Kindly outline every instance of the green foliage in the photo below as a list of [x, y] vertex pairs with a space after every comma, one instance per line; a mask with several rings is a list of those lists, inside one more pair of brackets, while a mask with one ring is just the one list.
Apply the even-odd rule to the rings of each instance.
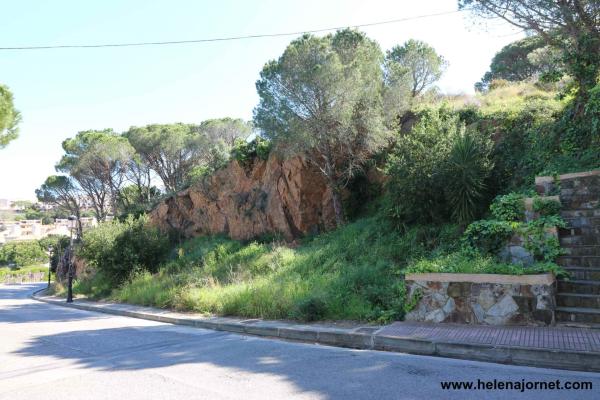
[[539, 198], [541, 197], [536, 197], [533, 201], [532, 207], [534, 211], [538, 213], [542, 216], [549, 216], [558, 215], [560, 211], [561, 207], [561, 203], [558, 201]]
[[0, 265], [14, 265], [18, 267], [26, 266], [34, 264], [44, 263], [48, 261], [48, 256], [38, 241], [16, 241], [6, 243], [0, 246]]
[[242, 139], [237, 139], [234, 143], [231, 153], [233, 159], [237, 160], [241, 165], [246, 166], [250, 165], [254, 159], [268, 160], [272, 145], [271, 142], [267, 139], [258, 136], [249, 142]]
[[480, 274], [496, 274], [523, 275], [544, 273], [551, 272], [558, 276], [564, 276], [567, 274], [562, 267], [550, 262], [542, 262], [526, 267], [522, 265], [514, 264], [499, 263], [491, 256], [473, 255], [462, 252], [456, 252], [451, 254], [428, 259], [426, 258], [420, 260], [405, 269], [405, 273], [457, 273]]
[[524, 217], [524, 197], [522, 194], [513, 192], [505, 195], [497, 196], [490, 206], [491, 213], [498, 221], [521, 221]]
[[462, 241], [467, 248], [477, 249], [482, 254], [487, 254], [496, 255], [500, 250], [504, 246], [514, 233], [516, 228], [516, 223], [496, 220], [480, 220], [470, 224], [465, 231]]
[[560, 61], [555, 57], [548, 57], [549, 51], [544, 49], [546, 44], [540, 36], [530, 36], [511, 43], [502, 48], [493, 58], [489, 70], [475, 86], [477, 90], [487, 90], [492, 81], [500, 79], [508, 81], [520, 81], [538, 77], [539, 75], [546, 74], [553, 71], [560, 73], [561, 68]]
[[322, 172], [332, 192], [336, 221], [339, 226], [345, 222], [341, 201], [341, 191], [374, 153], [385, 146], [388, 133], [383, 122], [382, 103], [383, 74], [382, 69], [383, 55], [378, 45], [358, 31], [346, 29], [323, 37], [305, 35], [291, 42], [278, 60], [268, 62], [261, 72], [261, 76], [256, 84], [261, 103], [254, 109], [254, 123], [279, 151], [286, 154], [302, 154]]
[[[306, 320], [331, 319], [387, 321], [400, 318], [404, 312], [405, 289], [400, 270], [413, 259], [429, 254], [436, 249], [451, 249], [457, 241], [457, 227], [425, 227], [413, 228], [402, 234], [392, 228], [386, 220], [378, 217], [370, 217], [358, 220], [334, 231], [306, 240], [295, 248], [288, 248], [277, 242], [254, 242], [242, 243], [222, 237], [200, 237], [188, 240], [172, 250], [170, 259], [163, 263], [157, 273], [139, 272], [130, 281], [113, 290], [111, 297], [121, 301], [174, 308], [204, 313], [269, 318], [289, 318]], [[93, 283], [80, 282], [77, 286], [96, 294], [107, 285], [101, 285], [95, 277]]]
[[495, 219], [482, 220], [474, 222], [468, 226], [462, 239], [463, 250], [471, 255], [478, 254], [494, 257], [498, 255], [500, 251], [514, 234], [523, 239], [525, 247], [538, 262], [553, 263], [557, 257], [563, 254], [558, 238], [551, 232], [557, 228], [564, 228], [567, 224], [558, 214], [560, 210], [560, 204], [551, 200], [546, 200], [536, 197], [533, 202], [533, 210], [540, 214], [537, 218], [527, 222], [521, 222], [524, 218], [524, 200], [523, 195], [516, 193], [510, 193], [503, 196], [498, 196], [490, 206], [491, 213]]
[[101, 224], [96, 228], [84, 232], [82, 247], [77, 251], [77, 255], [87, 261], [89, 265], [96, 268], [107, 279], [113, 284], [117, 285], [125, 281], [137, 272], [142, 271], [156, 272], [160, 263], [164, 261], [167, 255], [169, 247], [169, 240], [157, 228], [149, 226], [147, 216], [141, 216], [136, 219], [131, 216], [122, 222], [114, 221]]
[[15, 267], [11, 268], [5, 267], [0, 267], [0, 283], [8, 279], [18, 279], [22, 277], [27, 278], [30, 273], [35, 273], [44, 272], [43, 276], [41, 277], [41, 281], [46, 281], [47, 277], [48, 268], [44, 266], [29, 266], [25, 267]]
[[493, 166], [490, 157], [492, 142], [472, 133], [466, 133], [456, 138], [448, 156], [448, 167], [447, 176], [452, 178], [447, 183], [445, 188], [446, 198], [452, 209], [453, 220], [461, 224], [465, 225], [474, 220], [480, 213], [484, 203], [487, 186], [485, 181], [489, 176]]
[[465, 128], [459, 121], [459, 115], [446, 106], [426, 108], [420, 111], [417, 123], [410, 133], [399, 136], [387, 164], [387, 172], [389, 176], [387, 203], [391, 216], [401, 223], [437, 223], [450, 220], [452, 216], [461, 223], [467, 223], [480, 212], [485, 192], [485, 180], [491, 171], [491, 163], [489, 156], [491, 145], [490, 140], [473, 132], [465, 133]]
[[8, 87], [0, 84], [0, 149], [4, 148], [11, 141], [18, 137], [18, 125], [21, 119], [20, 114], [14, 107], [13, 100], [13, 96]]
[[573, 77], [574, 84], [577, 90], [576, 109], [580, 110], [587, 100], [589, 95], [589, 90], [595, 86], [600, 72], [600, 32], [597, 28], [598, 24], [598, 11], [597, 0], [582, 0], [571, 2], [528, 0], [514, 1], [508, 2], [504, 0], [458, 0], [459, 9], [467, 9], [474, 14], [484, 18], [500, 18], [522, 29], [537, 32], [547, 45], [553, 46], [560, 51], [563, 64], [567, 73]]
[[[447, 63], [442, 56], [438, 55], [434, 49], [426, 43], [421, 41], [410, 39], [401, 46], [396, 46], [387, 52], [386, 57], [386, 64], [389, 74], [400, 72], [400, 76], [394, 79], [402, 79], [409, 82], [410, 92], [411, 97], [415, 97], [419, 95], [439, 79], [447, 66]], [[399, 68], [392, 68], [395, 63]]]
[[78, 187], [90, 201], [97, 219], [102, 222], [109, 214], [116, 215], [118, 195], [128, 166], [134, 155], [134, 150], [127, 139], [116, 133], [111, 129], [106, 129], [101, 131], [93, 130], [79, 132], [75, 137], [63, 141], [62, 146], [65, 153], [56, 166], [57, 171], [68, 174], [76, 182]]

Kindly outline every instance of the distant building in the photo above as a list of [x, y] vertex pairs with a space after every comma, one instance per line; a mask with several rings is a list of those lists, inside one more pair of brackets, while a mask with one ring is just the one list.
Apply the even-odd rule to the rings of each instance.
[[[64, 235], [68, 236], [70, 233], [70, 221], [67, 219], [56, 219], [53, 224], [43, 225], [41, 220], [26, 220], [16, 221], [0, 220], [0, 244], [13, 241], [36, 240], [51, 235]], [[97, 220], [93, 217], [83, 217], [81, 220], [83, 228], [86, 229], [97, 226]]]

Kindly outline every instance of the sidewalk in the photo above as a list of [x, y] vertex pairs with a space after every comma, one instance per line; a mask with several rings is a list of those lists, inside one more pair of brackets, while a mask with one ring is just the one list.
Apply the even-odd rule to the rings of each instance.
[[350, 348], [380, 350], [510, 364], [563, 369], [600, 372], [600, 330], [562, 327], [525, 327], [521, 326], [503, 327], [398, 322], [382, 327], [365, 326], [339, 327], [320, 324], [298, 324], [282, 321], [217, 317], [209, 317], [125, 304], [76, 300], [68, 305], [63, 298], [33, 294], [33, 298], [51, 304], [98, 312], [236, 333]]

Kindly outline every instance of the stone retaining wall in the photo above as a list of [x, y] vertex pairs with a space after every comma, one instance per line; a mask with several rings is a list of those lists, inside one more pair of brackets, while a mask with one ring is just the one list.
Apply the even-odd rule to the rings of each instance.
[[407, 274], [406, 279], [409, 300], [417, 301], [415, 308], [405, 316], [407, 321], [446, 322], [483, 325], [550, 325], [554, 323], [555, 295], [554, 278], [551, 274], [519, 276], [484, 274]]

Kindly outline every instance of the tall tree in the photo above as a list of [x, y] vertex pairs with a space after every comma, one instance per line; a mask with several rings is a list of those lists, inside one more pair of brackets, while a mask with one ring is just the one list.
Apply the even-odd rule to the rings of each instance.
[[337, 225], [345, 222], [341, 195], [342, 191], [371, 154], [383, 146], [388, 133], [384, 126], [382, 117], [383, 55], [378, 45], [358, 31], [346, 29], [323, 37], [305, 35], [291, 42], [279, 59], [268, 62], [264, 67], [256, 84], [261, 103], [254, 109], [254, 122], [267, 138], [272, 139], [277, 149], [293, 154], [301, 154], [319, 169], [326, 179], [333, 196], [333, 204]]
[[226, 164], [236, 140], [241, 139], [246, 140], [252, 132], [252, 124], [240, 119], [222, 118], [220, 119], [212, 119], [204, 121], [198, 126], [193, 129], [201, 135], [204, 135], [207, 140], [205, 152], [205, 166], [209, 172], [217, 169]]
[[55, 168], [61, 172], [70, 174], [77, 182], [92, 203], [97, 219], [102, 222], [110, 212], [114, 215], [117, 213], [117, 204], [119, 192], [125, 180], [125, 173], [134, 154], [134, 150], [126, 139], [109, 129], [101, 131], [86, 131], [80, 132], [73, 138], [63, 141], [63, 147], [65, 154]]
[[21, 119], [20, 114], [14, 107], [13, 100], [13, 96], [8, 87], [0, 84], [0, 149], [1, 149], [7, 146], [9, 142], [17, 138], [18, 134], [18, 124]]
[[386, 64], [391, 74], [399, 74], [409, 82], [412, 97], [418, 96], [426, 89], [439, 80], [447, 65], [447, 63], [442, 56], [438, 55], [433, 47], [424, 42], [411, 39], [406, 42], [401, 46], [395, 46], [386, 53]]
[[[543, 73], [547, 72], [549, 66], [543, 65], [532, 58], [532, 54], [537, 53], [545, 47], [546, 43], [540, 36], [536, 35], [515, 41], [505, 46], [494, 56], [490, 65], [490, 70], [485, 73], [480, 82], [475, 85], [477, 90], [487, 90], [492, 80], [501, 79], [511, 81], [520, 81], [529, 79]], [[554, 68], [559, 69], [558, 64]]]
[[161, 179], [165, 188], [169, 192], [173, 192], [179, 189], [188, 182], [188, 177], [192, 170], [207, 159], [207, 140], [206, 135], [199, 133], [196, 126], [182, 123], [162, 125], [149, 125], [145, 127], [132, 127], [124, 134], [140, 156], [143, 162], [149, 166]]
[[578, 88], [578, 109], [583, 113], [583, 107], [589, 96], [589, 92], [596, 84], [600, 70], [600, 2], [596, 0], [458, 0], [459, 8], [468, 9], [477, 15], [486, 18], [500, 18], [519, 28], [537, 33], [547, 44], [562, 50], [566, 72], [574, 78]]
[[41, 202], [54, 205], [68, 211], [68, 212], [76, 217], [77, 223], [78, 236], [81, 237], [82, 232], [81, 215], [82, 210], [85, 201], [85, 197], [72, 178], [62, 175], [52, 175], [47, 178], [40, 188], [35, 191], [38, 199]]

